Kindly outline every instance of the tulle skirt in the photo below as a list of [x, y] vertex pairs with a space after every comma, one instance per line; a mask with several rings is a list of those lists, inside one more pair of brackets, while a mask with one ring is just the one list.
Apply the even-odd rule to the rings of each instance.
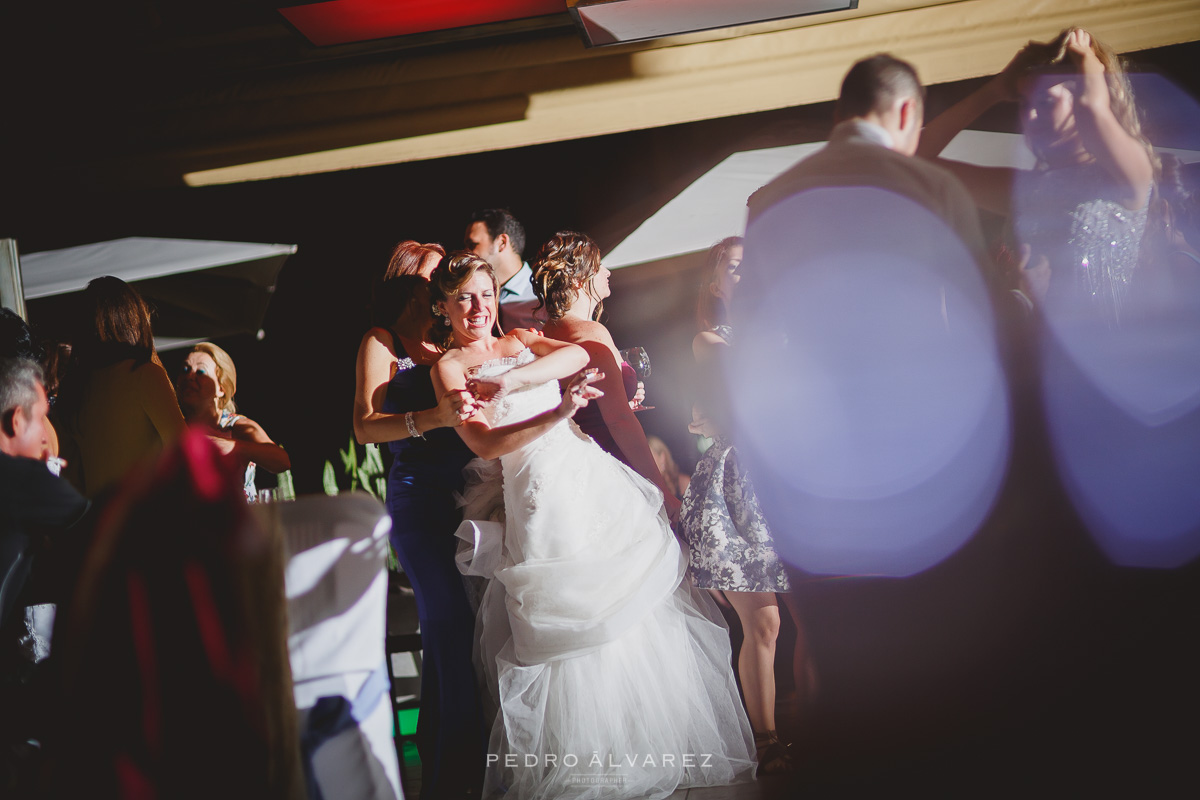
[[489, 746], [485, 796], [515, 798], [572, 798], [665, 797], [680, 787], [722, 785], [754, 778], [753, 736], [732, 675], [729, 633], [713, 602], [683, 578], [687, 561], [668, 525], [658, 490], [566, 422], [536, 441], [496, 462], [472, 461], [465, 497], [463, 572], [485, 581], [478, 612], [479, 660], [495, 714]]

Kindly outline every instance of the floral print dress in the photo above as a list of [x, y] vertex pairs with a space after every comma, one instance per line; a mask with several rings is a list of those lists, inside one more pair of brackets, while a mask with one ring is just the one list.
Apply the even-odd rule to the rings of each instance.
[[[679, 529], [689, 548], [689, 574], [695, 586], [730, 591], [753, 592], [786, 592], [790, 588], [784, 566], [775, 550], [770, 530], [760, 508], [755, 492], [731, 442], [720, 434], [700, 459], [684, 495], [679, 517]], [[726, 325], [713, 330], [728, 342], [733, 334]]]

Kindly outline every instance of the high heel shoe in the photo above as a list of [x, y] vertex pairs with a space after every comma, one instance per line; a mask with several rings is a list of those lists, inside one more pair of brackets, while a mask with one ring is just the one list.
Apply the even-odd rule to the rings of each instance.
[[789, 745], [782, 742], [774, 729], [761, 734], [755, 734], [756, 754], [758, 762], [757, 774], [766, 774], [785, 773], [794, 771], [796, 767]]

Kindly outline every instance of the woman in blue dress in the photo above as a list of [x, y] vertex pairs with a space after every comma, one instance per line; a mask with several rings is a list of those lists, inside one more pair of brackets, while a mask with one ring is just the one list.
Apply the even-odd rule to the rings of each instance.
[[472, 643], [475, 619], [455, 562], [455, 530], [461, 518], [453, 496], [463, 488], [462, 468], [474, 456], [452, 429], [471, 416], [477, 408], [469, 392], [455, 390], [436, 397], [429, 372], [443, 352], [429, 338], [432, 320], [427, 280], [445, 251], [440, 245], [403, 241], [395, 247], [389, 266], [373, 288], [371, 307], [372, 328], [364, 335], [357, 357], [354, 432], [359, 443], [386, 443], [393, 457], [388, 479], [387, 503], [392, 519], [391, 542], [416, 595], [423, 653], [418, 746], [422, 767], [422, 797], [442, 799], [477, 795], [482, 779], [485, 739], [481, 707], [472, 659]]

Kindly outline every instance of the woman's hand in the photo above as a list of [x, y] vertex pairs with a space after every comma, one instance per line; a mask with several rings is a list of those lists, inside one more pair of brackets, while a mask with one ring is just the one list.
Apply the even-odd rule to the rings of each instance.
[[1048, 290], [1051, 274], [1051, 270], [1048, 257], [1044, 254], [1034, 255], [1029, 245], [1022, 245], [1020, 249], [1020, 259], [1017, 270], [1018, 280], [1018, 289], [1032, 301], [1039, 302], [1043, 301]]
[[513, 377], [511, 370], [498, 375], [483, 377], [470, 377], [467, 381], [467, 389], [479, 403], [489, 403], [501, 399], [510, 392], [520, 387], [521, 383]]
[[1098, 74], [1103, 75], [1105, 68], [1092, 47], [1092, 37], [1086, 30], [1076, 28], [1070, 31], [1067, 36], [1065, 43], [1066, 50], [1077, 69], [1083, 74]]
[[1017, 53], [997, 76], [995, 81], [1000, 90], [1002, 100], [1015, 102], [1020, 99], [1020, 82], [1033, 66], [1045, 63], [1049, 57], [1048, 46], [1044, 43], [1030, 41], [1021, 49]]
[[644, 384], [640, 379], [637, 383], [637, 388], [633, 397], [629, 402], [630, 409], [635, 411], [640, 409], [642, 401], [644, 401], [646, 394]]
[[436, 408], [437, 416], [437, 427], [457, 427], [462, 424], [481, 408], [481, 403], [467, 390], [449, 390], [442, 395]]
[[604, 396], [603, 392], [590, 384], [604, 378], [604, 373], [594, 368], [584, 370], [574, 377], [568, 385], [562, 396], [562, 401], [558, 409], [560, 416], [564, 418], [573, 417], [576, 412], [590, 401]]
[[719, 432], [716, 426], [699, 405], [693, 405], [692, 412], [692, 422], [687, 426], [690, 433], [710, 438], [715, 438]]

